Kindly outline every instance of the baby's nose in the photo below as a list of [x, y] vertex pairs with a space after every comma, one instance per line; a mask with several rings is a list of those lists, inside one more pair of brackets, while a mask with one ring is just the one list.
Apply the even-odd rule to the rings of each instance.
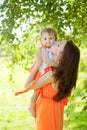
[[48, 38], [47, 43], [50, 43], [50, 40]]

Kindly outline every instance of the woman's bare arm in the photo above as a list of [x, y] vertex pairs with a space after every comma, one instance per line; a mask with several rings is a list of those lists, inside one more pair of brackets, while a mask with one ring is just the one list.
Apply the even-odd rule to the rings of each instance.
[[35, 83], [35, 80], [33, 81], [29, 84], [27, 84], [26, 89], [37, 89], [42, 87], [50, 83], [54, 82], [53, 72], [51, 71], [48, 72], [40, 77]]

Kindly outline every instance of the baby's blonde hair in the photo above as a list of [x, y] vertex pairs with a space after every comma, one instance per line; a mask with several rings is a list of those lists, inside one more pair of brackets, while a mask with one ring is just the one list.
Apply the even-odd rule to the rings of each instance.
[[55, 30], [51, 28], [46, 28], [41, 31], [41, 35], [45, 32], [47, 32], [49, 34], [54, 34], [55, 38], [55, 41], [57, 41], [57, 35]]

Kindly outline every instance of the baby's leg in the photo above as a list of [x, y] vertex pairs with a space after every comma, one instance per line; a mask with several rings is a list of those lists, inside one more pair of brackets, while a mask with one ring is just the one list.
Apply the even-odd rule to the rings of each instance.
[[36, 117], [36, 116], [35, 107], [34, 109], [35, 105], [35, 104], [39, 95], [39, 92], [35, 91], [34, 90], [33, 96], [32, 94], [30, 105], [28, 109], [32, 116], [35, 117]]

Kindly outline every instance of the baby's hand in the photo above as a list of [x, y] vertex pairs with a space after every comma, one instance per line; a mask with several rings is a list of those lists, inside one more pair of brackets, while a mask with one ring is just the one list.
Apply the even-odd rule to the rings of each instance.
[[34, 107], [31, 107], [31, 105], [28, 109], [31, 114], [34, 118], [36, 117], [36, 113]]

